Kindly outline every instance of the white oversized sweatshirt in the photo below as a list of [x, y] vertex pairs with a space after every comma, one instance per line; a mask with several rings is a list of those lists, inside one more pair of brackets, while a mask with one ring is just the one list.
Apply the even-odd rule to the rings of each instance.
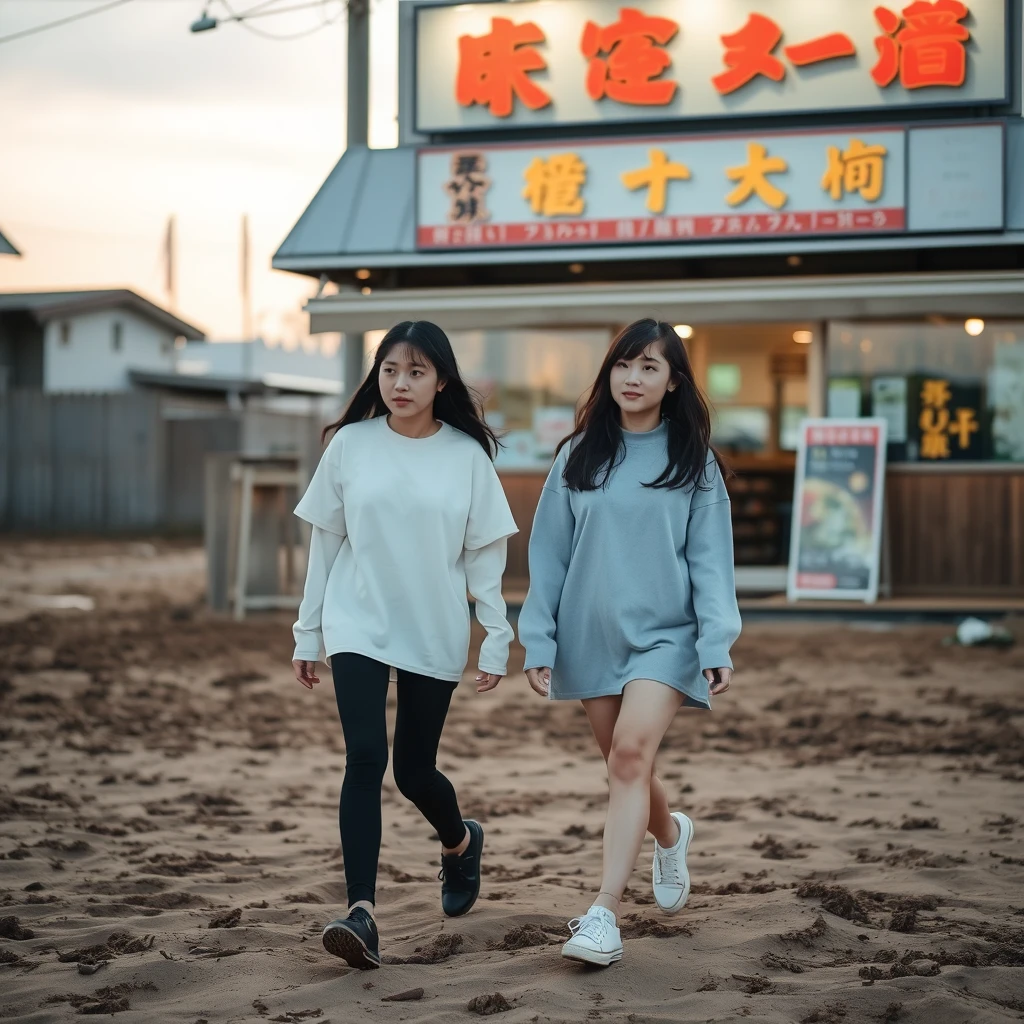
[[313, 527], [305, 591], [293, 631], [296, 644], [294, 658], [313, 661], [342, 652], [360, 654], [394, 667], [442, 680], [458, 681], [467, 664], [470, 632], [467, 590], [475, 598], [477, 619], [487, 632], [478, 662], [480, 671], [505, 675], [511, 632], [501, 591], [508, 537], [518, 532], [493, 465], [479, 443], [446, 423], [432, 436], [412, 439], [393, 431], [384, 416], [344, 426], [335, 434], [294, 513]]

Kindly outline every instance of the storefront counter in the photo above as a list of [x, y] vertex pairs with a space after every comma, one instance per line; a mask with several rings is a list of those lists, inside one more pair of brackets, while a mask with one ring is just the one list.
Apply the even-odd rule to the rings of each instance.
[[894, 595], [999, 595], [1009, 597], [1024, 597], [1024, 464], [989, 462], [956, 464], [900, 464], [889, 466], [886, 489], [888, 557]]
[[[956, 464], [898, 464], [888, 467], [886, 489], [886, 552], [883, 558], [883, 583], [888, 574], [895, 596], [965, 596], [1024, 597], [1024, 464], [990, 462]], [[735, 457], [729, 461], [736, 474], [731, 482], [738, 565], [783, 565], [788, 554], [788, 517], [791, 510], [794, 460], [790, 454], [767, 458]], [[507, 470], [499, 474], [520, 533], [509, 541], [506, 588], [525, 591], [528, 585], [528, 541], [546, 472]], [[781, 560], [768, 558], [768, 546], [785, 553]], [[743, 548], [756, 556], [743, 558]]]

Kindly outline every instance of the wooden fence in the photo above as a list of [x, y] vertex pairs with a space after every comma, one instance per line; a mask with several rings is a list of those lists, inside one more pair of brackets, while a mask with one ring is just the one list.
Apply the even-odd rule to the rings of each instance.
[[0, 394], [0, 530], [43, 533], [192, 532], [202, 528], [205, 455], [211, 452], [244, 451], [248, 454], [298, 453], [311, 471], [319, 454], [319, 422], [312, 417], [261, 412], [202, 411], [181, 419], [168, 412], [165, 397], [153, 392], [72, 395], [16, 390]]

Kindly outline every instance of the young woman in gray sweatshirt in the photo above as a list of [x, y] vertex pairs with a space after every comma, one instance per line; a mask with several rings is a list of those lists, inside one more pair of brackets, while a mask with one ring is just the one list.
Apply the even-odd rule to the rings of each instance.
[[609, 794], [601, 888], [589, 911], [571, 922], [564, 957], [607, 966], [623, 957], [617, 920], [619, 903], [647, 831], [655, 837], [653, 877], [655, 902], [667, 913], [680, 911], [690, 893], [686, 857], [694, 825], [684, 813], [671, 811], [665, 789], [653, 771], [656, 752], [679, 706], [710, 708], [710, 697], [728, 691], [733, 670], [729, 650], [741, 630], [735, 590], [730, 504], [719, 459], [710, 444], [710, 415], [679, 337], [669, 324], [645, 318], [626, 327], [613, 343], [570, 436], [563, 441], [542, 492], [529, 545], [530, 590], [518, 621], [529, 685], [543, 697], [581, 700], [608, 768]]

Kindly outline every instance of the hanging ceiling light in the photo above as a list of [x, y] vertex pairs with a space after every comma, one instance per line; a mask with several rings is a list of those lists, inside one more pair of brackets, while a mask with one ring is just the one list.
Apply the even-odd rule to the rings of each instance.
[[973, 337], [977, 337], [984, 331], [985, 323], [983, 319], [979, 318], [968, 318], [964, 324], [964, 328], [967, 334]]

